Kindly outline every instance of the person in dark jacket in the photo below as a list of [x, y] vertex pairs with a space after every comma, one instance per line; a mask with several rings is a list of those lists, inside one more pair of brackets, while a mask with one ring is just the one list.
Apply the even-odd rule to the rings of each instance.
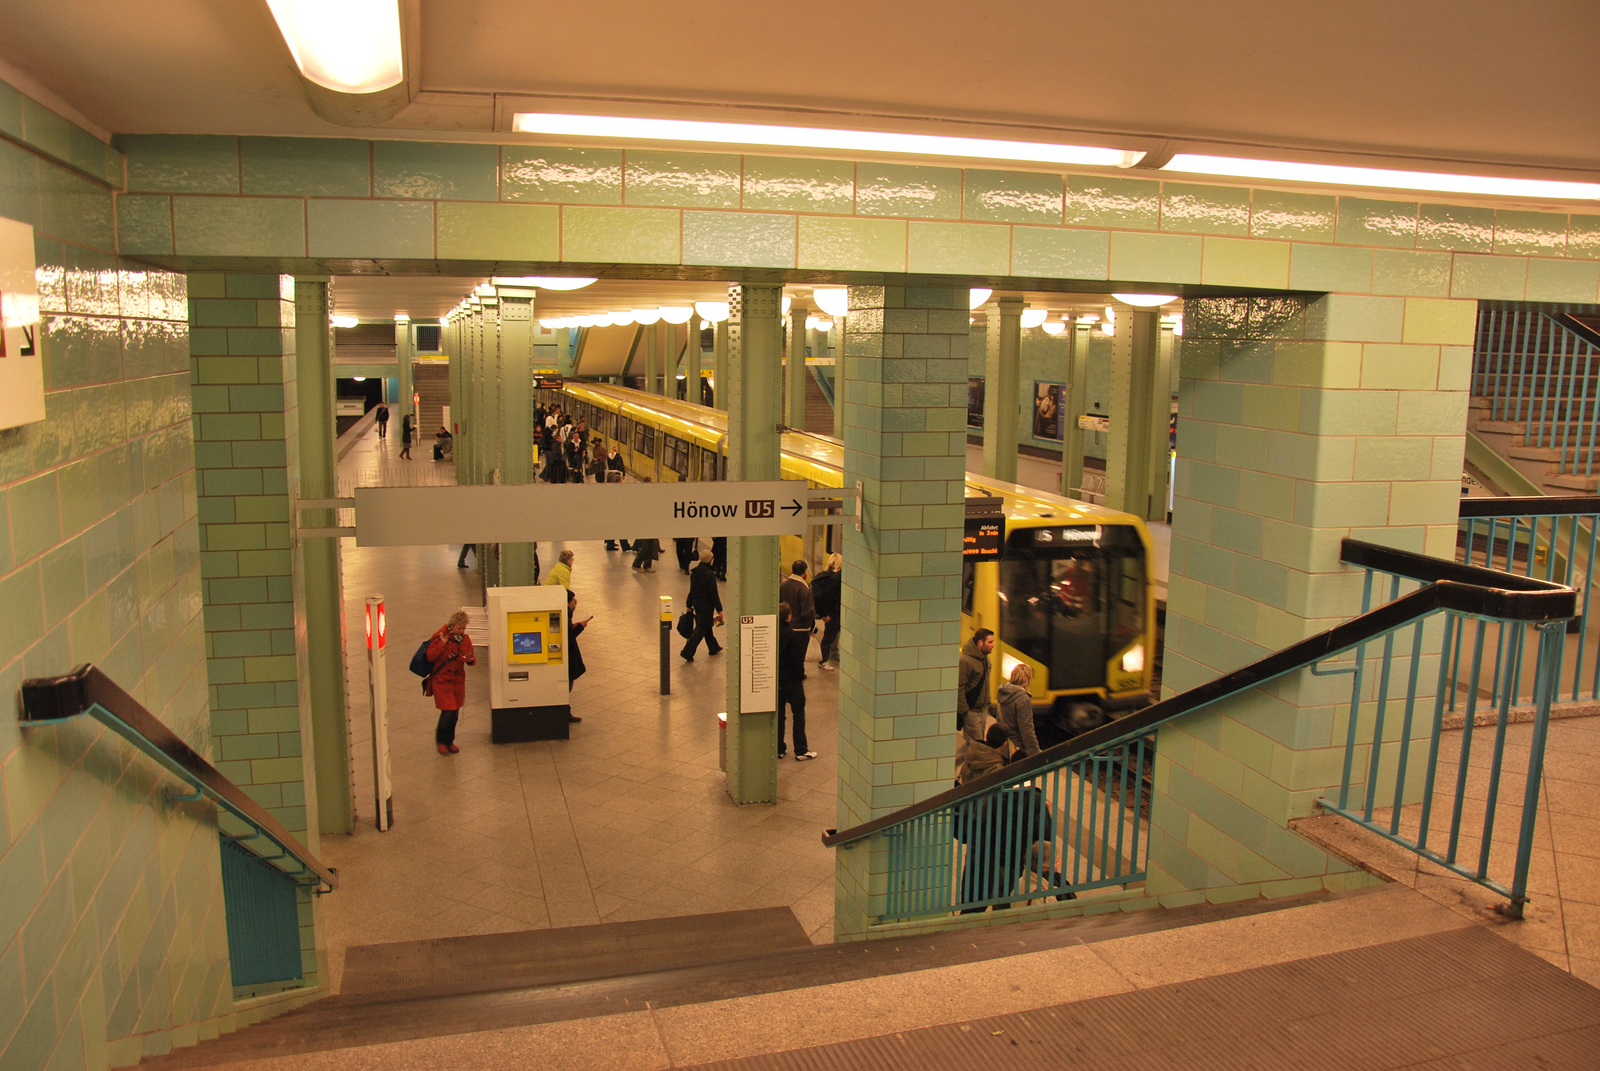
[[835, 668], [839, 659], [837, 648], [841, 625], [842, 591], [842, 555], [835, 553], [829, 556], [826, 569], [818, 574], [812, 584], [812, 592], [816, 616], [823, 622], [824, 628], [820, 643], [819, 667], [825, 669]]
[[811, 636], [815, 629], [815, 615], [813, 595], [810, 587], [806, 580], [806, 562], [802, 559], [797, 559], [792, 563], [790, 575], [781, 582], [779, 598], [791, 608], [791, 624], [780, 627], [780, 643], [787, 647], [792, 646], [801, 666], [801, 672], [804, 677], [804, 664]]
[[633, 569], [649, 572], [653, 572], [653, 563], [661, 555], [661, 545], [658, 539], [651, 538], [647, 539], [634, 540], [633, 547], [636, 556], [633, 565]]
[[[568, 641], [567, 664], [569, 680], [569, 702], [572, 685], [587, 671], [577, 639], [592, 620], [592, 615], [580, 621], [576, 617], [577, 596], [569, 588], [567, 601], [568, 613]], [[581, 722], [582, 718], [570, 713], [569, 707], [569, 722], [574, 723]]]
[[[796, 644], [779, 644], [778, 703], [779, 718], [778, 753], [780, 759], [786, 755], [785, 730], [786, 715], [792, 712], [794, 754], [795, 761], [805, 761], [817, 758], [817, 754], [808, 747], [805, 722], [806, 697], [804, 687], [804, 648]], [[793, 614], [789, 603], [779, 602], [779, 630], [792, 630]]]
[[380, 403], [376, 411], [376, 421], [380, 439], [386, 438], [387, 430], [387, 424], [390, 416], [390, 412], [387, 406]]
[[410, 451], [415, 437], [415, 422], [411, 414], [403, 414], [401, 425], [401, 434], [402, 448], [398, 456], [405, 459], [412, 459]]
[[712, 546], [714, 559], [713, 564], [718, 580], [727, 581], [727, 537], [713, 537]]
[[701, 641], [705, 641], [708, 654], [713, 655], [720, 653], [722, 648], [714, 633], [714, 626], [723, 622], [723, 608], [710, 552], [702, 552], [698, 563], [690, 574], [690, 585], [685, 604], [694, 614], [694, 630], [680, 654], [685, 661], [692, 661]]
[[676, 557], [681, 571], [688, 575], [697, 559], [698, 549], [698, 537], [675, 537], [674, 540]]
[[991, 630], [979, 628], [960, 649], [956, 703], [956, 729], [959, 734], [956, 757], [958, 770], [966, 765], [967, 751], [971, 743], [982, 741], [985, 737], [990, 703], [989, 697], [990, 657], [995, 645], [995, 636]]
[[439, 754], [454, 754], [460, 750], [454, 742], [459, 713], [464, 701], [466, 665], [475, 665], [474, 646], [465, 631], [469, 619], [464, 612], [456, 611], [432, 637], [425, 654], [434, 669], [430, 677], [433, 698], [440, 713], [436, 728], [436, 744]]

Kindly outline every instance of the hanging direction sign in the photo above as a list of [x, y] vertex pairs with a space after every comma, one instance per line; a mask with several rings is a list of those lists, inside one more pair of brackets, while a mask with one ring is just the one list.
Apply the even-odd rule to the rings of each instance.
[[397, 546], [427, 543], [482, 543], [719, 536], [803, 535], [809, 520], [809, 487], [804, 480], [623, 484], [555, 484], [355, 488], [355, 534], [358, 546]]

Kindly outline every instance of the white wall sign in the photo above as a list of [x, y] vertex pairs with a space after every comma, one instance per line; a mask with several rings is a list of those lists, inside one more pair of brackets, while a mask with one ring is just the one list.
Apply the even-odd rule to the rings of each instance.
[[778, 615], [764, 615], [742, 616], [740, 633], [741, 653], [740, 657], [741, 687], [740, 713], [777, 712], [778, 639]]
[[40, 352], [40, 319], [35, 274], [36, 264], [32, 226], [0, 218], [0, 407], [0, 428], [9, 428], [44, 420], [45, 416], [44, 385]]

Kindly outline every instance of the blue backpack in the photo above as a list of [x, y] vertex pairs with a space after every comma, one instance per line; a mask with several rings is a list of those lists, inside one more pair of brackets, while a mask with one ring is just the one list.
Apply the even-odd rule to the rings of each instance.
[[429, 637], [420, 644], [410, 661], [408, 669], [414, 674], [420, 677], [426, 678], [434, 672], [434, 668], [427, 656], [427, 650], [433, 637]]

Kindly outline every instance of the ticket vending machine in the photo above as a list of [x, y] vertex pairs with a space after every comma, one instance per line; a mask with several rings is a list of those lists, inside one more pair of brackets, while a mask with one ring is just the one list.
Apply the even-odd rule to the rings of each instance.
[[489, 588], [487, 598], [492, 743], [501, 743], [568, 738], [570, 709], [567, 659], [568, 633], [566, 589], [558, 585]]

